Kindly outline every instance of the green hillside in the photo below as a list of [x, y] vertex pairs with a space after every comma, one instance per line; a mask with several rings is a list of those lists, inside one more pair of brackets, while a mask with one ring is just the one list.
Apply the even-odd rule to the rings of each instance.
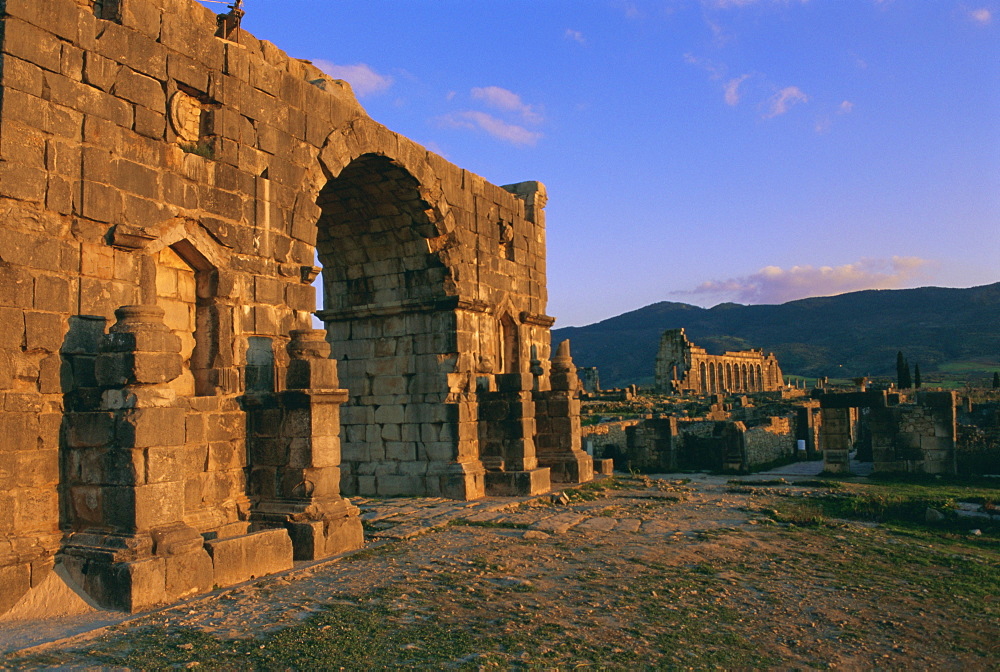
[[728, 303], [706, 309], [681, 303], [661, 302], [587, 326], [553, 329], [553, 344], [569, 337], [577, 366], [598, 366], [603, 387], [651, 383], [659, 336], [665, 329], [684, 327], [691, 341], [717, 355], [726, 350], [760, 348], [776, 354], [786, 374], [839, 377], [895, 375], [896, 352], [902, 350], [911, 363], [918, 363], [926, 379], [935, 372], [967, 366], [989, 368], [1000, 359], [1000, 283], [966, 289], [928, 287], [904, 290], [870, 290], [829, 297], [804, 299], [779, 305], [743, 305]]

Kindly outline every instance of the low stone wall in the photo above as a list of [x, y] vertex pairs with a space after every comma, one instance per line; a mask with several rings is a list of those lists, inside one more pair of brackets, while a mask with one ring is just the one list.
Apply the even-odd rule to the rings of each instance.
[[751, 471], [779, 461], [794, 458], [796, 448], [796, 441], [792, 419], [788, 417], [774, 417], [769, 425], [750, 428], [744, 434], [747, 469]]
[[582, 443], [585, 450], [596, 457], [615, 457], [605, 453], [610, 447], [614, 447], [620, 451], [624, 450], [626, 443], [626, 428], [638, 424], [640, 420], [624, 420], [626, 421], [607, 422], [581, 428]]

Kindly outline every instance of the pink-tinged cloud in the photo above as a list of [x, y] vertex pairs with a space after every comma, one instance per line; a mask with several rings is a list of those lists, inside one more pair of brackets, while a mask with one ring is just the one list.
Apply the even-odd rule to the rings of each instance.
[[586, 40], [582, 32], [577, 30], [567, 28], [564, 33], [564, 38], [570, 40], [574, 41], [582, 45], [586, 45]]
[[771, 118], [785, 114], [796, 104], [808, 102], [809, 97], [796, 86], [789, 86], [781, 90], [770, 99], [768, 112], [764, 118]]
[[471, 90], [472, 99], [480, 100], [492, 107], [503, 111], [512, 112], [521, 116], [526, 122], [534, 124], [540, 123], [544, 120], [534, 106], [524, 103], [519, 95], [507, 89], [495, 86], [477, 87]]
[[841, 102], [838, 108], [838, 114], [848, 114], [852, 112], [854, 108], [854, 103], [850, 101], [845, 100]]
[[890, 259], [864, 258], [855, 263], [834, 267], [794, 266], [787, 270], [774, 266], [765, 267], [748, 276], [719, 281], [708, 281], [689, 291], [675, 293], [680, 294], [722, 296], [742, 303], [753, 304], [778, 304], [813, 296], [828, 296], [869, 289], [895, 289], [922, 277], [932, 262], [921, 258], [895, 256]]
[[355, 94], [360, 98], [384, 91], [391, 87], [393, 83], [393, 78], [378, 73], [368, 65], [363, 63], [351, 65], [339, 65], [327, 60], [316, 59], [311, 62], [331, 77], [349, 82]]
[[740, 102], [741, 96], [739, 89], [740, 85], [751, 75], [745, 74], [741, 76], [727, 81], [724, 88], [724, 94], [726, 105], [735, 106]]
[[992, 19], [992, 11], [986, 8], [981, 8], [977, 9], [969, 10], [968, 14], [971, 19], [977, 23], [984, 25], [991, 23]]
[[683, 56], [685, 63], [695, 66], [703, 70], [709, 74], [710, 79], [717, 80], [725, 76], [727, 67], [723, 64], [715, 62], [708, 59], [702, 58], [691, 53], [685, 53]]
[[532, 131], [522, 126], [508, 123], [485, 112], [468, 110], [453, 113], [439, 118], [439, 122], [445, 126], [455, 128], [477, 129], [485, 132], [493, 137], [515, 145], [528, 146], [533, 146], [543, 137], [541, 133]]

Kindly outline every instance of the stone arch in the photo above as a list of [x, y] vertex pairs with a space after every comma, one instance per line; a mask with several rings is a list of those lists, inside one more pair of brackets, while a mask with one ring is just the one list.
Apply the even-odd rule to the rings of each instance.
[[457, 443], [451, 440], [455, 431], [442, 429], [450, 419], [443, 406], [451, 390], [449, 376], [455, 371], [457, 360], [454, 264], [449, 255], [448, 218], [442, 215], [441, 200], [432, 206], [430, 189], [400, 161], [387, 155], [384, 148], [355, 155], [342, 167], [327, 156], [328, 180], [316, 193], [316, 251], [322, 270], [323, 309], [316, 313], [325, 323], [333, 357], [338, 360], [339, 381], [351, 393], [342, 413], [342, 486], [347, 493], [390, 494], [400, 492], [440, 494], [439, 473], [457, 458]]
[[750, 391], [750, 385], [748, 369], [747, 365], [745, 363], [741, 365], [741, 371], [742, 391], [746, 392]]
[[320, 150], [314, 169], [308, 173], [304, 192], [311, 202], [315, 203], [321, 190], [325, 188], [331, 179], [339, 177], [344, 169], [363, 156], [372, 155], [384, 157], [413, 177], [416, 183], [416, 192], [427, 208], [426, 215], [434, 233], [426, 238], [448, 235], [454, 232], [456, 225], [454, 217], [441, 189], [441, 179], [432, 166], [426, 150], [411, 140], [391, 131], [367, 117], [362, 117], [331, 133]]
[[723, 387], [725, 392], [731, 392], [732, 390], [733, 377], [732, 372], [732, 367], [731, 363], [727, 362], [723, 364], [723, 370], [724, 380]]
[[703, 361], [699, 363], [699, 371], [700, 375], [699, 382], [699, 394], [709, 394], [709, 382], [707, 378], [707, 370], [706, 363]]
[[448, 284], [450, 273], [441, 255], [427, 242], [441, 234], [430, 207], [421, 195], [418, 181], [397, 162], [378, 154], [364, 154], [350, 163], [320, 191], [317, 201], [320, 211], [317, 238], [317, 251], [323, 270], [324, 312], [348, 311], [364, 306], [387, 306], [440, 298], [455, 291]]

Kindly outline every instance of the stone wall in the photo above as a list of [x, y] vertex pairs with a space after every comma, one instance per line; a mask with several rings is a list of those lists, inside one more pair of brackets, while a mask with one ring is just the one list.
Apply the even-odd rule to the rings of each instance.
[[606, 422], [581, 428], [581, 437], [583, 445], [587, 452], [598, 458], [614, 458], [623, 456], [626, 445], [626, 428], [638, 424], [640, 420], [626, 420], [622, 421]]
[[[0, 613], [48, 575], [65, 533], [67, 559], [96, 596], [131, 610], [243, 576], [258, 575], [299, 557], [320, 557], [341, 544], [361, 543], [355, 511], [339, 493], [484, 496], [489, 466], [498, 491], [547, 489], [552, 468], [564, 479], [588, 480], [590, 462], [579, 446], [578, 388], [567, 349], [559, 371], [552, 370], [545, 283], [545, 187], [538, 182], [494, 186], [369, 119], [347, 85], [243, 31], [224, 29], [211, 11], [191, 0], [6, 0], [2, 6], [0, 145], [0, 415], [0, 508], [10, 512], [0, 523]], [[322, 272], [326, 347], [309, 331], [317, 300], [311, 282]], [[338, 538], [341, 523], [356, 531]]]
[[626, 460], [630, 469], [645, 472], [667, 472], [676, 471], [678, 464], [678, 454], [681, 443], [677, 418], [673, 417], [660, 417], [645, 420], [635, 425], [626, 428]]
[[939, 474], [953, 474], [957, 472], [956, 459], [956, 398], [954, 392], [917, 392], [915, 404], [901, 404], [897, 406], [872, 409], [870, 418], [874, 467], [877, 472], [901, 472]]
[[649, 472], [660, 472], [680, 470], [708, 470], [751, 471], [775, 462], [796, 457], [796, 423], [793, 417], [771, 417], [766, 424], [750, 427], [742, 422], [707, 420], [681, 420], [671, 417], [661, 417], [642, 421], [626, 429], [627, 445], [625, 460], [633, 469]]
[[[957, 400], [954, 392], [918, 392], [913, 403], [898, 403], [900, 397], [881, 391], [851, 393], [820, 395], [822, 419], [820, 437], [826, 469], [835, 472], [849, 471], [849, 453], [859, 445], [860, 439], [870, 437], [875, 472], [896, 472], [946, 474], [956, 474]], [[859, 409], [867, 409], [867, 415], [859, 413]], [[860, 426], [865, 419], [868, 428]]]
[[766, 465], [781, 461], [794, 459], [796, 455], [796, 440], [794, 423], [791, 417], [773, 417], [770, 424], [747, 428], [744, 437], [746, 456], [746, 469], [750, 471], [758, 470]]

